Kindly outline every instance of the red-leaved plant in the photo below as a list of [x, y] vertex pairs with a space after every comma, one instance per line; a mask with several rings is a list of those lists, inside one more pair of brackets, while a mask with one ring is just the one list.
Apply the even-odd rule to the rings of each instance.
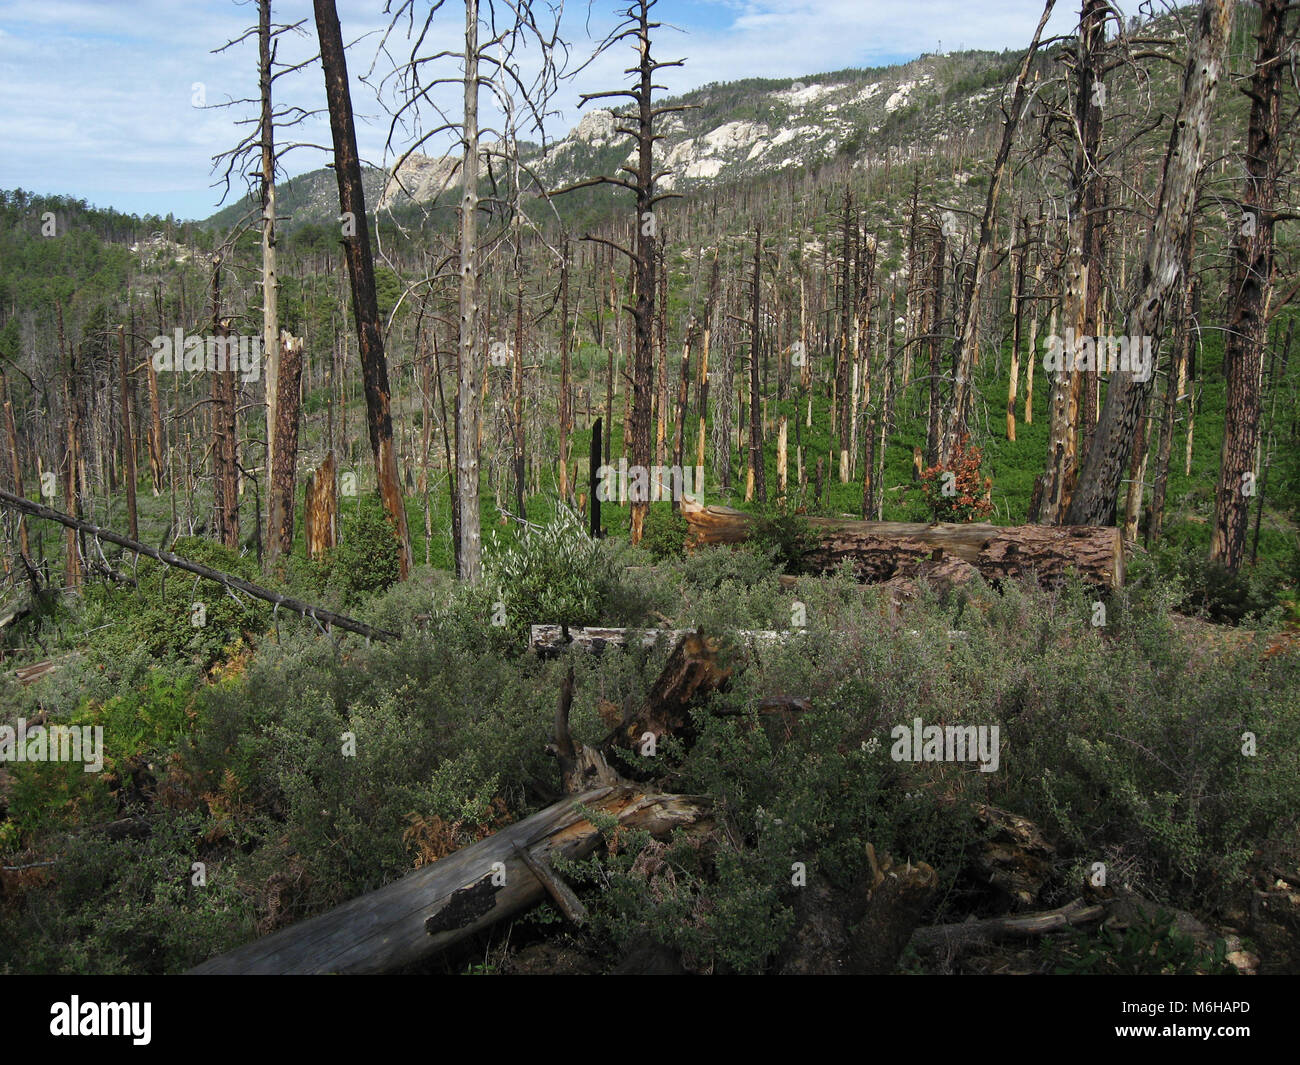
[[935, 522], [967, 523], [988, 516], [993, 510], [990, 494], [992, 479], [981, 474], [982, 452], [978, 447], [967, 447], [969, 436], [964, 436], [955, 449], [947, 465], [934, 465], [922, 471], [920, 478], [922, 491]]

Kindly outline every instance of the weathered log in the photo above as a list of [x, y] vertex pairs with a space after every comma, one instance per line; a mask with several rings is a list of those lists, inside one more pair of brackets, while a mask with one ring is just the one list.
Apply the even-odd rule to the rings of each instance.
[[12, 675], [24, 686], [29, 685], [56, 669], [56, 663], [52, 660], [45, 660], [34, 664], [17, 668]]
[[531, 816], [381, 888], [313, 918], [277, 931], [193, 968], [191, 974], [255, 974], [378, 973], [416, 964], [463, 940], [495, 922], [532, 906], [546, 896], [546, 888], [515, 848], [524, 847], [536, 862], [545, 865], [553, 854], [576, 860], [595, 851], [603, 835], [582, 810], [614, 817], [622, 829], [643, 830], [660, 839], [679, 827], [700, 824], [710, 816], [708, 798], [656, 793], [631, 787], [597, 789], [556, 803]]
[[[1089, 584], [1112, 589], [1124, 584], [1124, 558], [1121, 532], [1113, 527], [1081, 526], [999, 526], [985, 524], [874, 522], [836, 518], [810, 517], [808, 522], [819, 544], [804, 556], [803, 564], [819, 572], [834, 571], [847, 559], [861, 581], [884, 581], [896, 576], [911, 576], [907, 569], [952, 557], [971, 564], [989, 581], [1036, 574], [1041, 584], [1059, 586], [1071, 569]], [[680, 509], [688, 523], [688, 547], [745, 542], [753, 532], [753, 515], [724, 506], [694, 504], [684, 500]]]
[[1010, 917], [999, 917], [953, 924], [916, 928], [911, 937], [911, 945], [918, 950], [937, 949], [956, 951], [1016, 937], [1032, 937], [1099, 920], [1107, 913], [1104, 905], [1085, 905], [1081, 899], [1077, 899], [1058, 909]]

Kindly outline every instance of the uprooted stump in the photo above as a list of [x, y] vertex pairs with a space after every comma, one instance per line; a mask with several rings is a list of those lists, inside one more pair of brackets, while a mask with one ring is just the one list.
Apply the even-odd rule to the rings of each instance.
[[970, 859], [969, 871], [980, 883], [989, 885], [1000, 898], [1004, 908], [1015, 911], [1027, 909], [1036, 903], [1045, 884], [1051, 876], [1055, 850], [1032, 821], [1006, 810], [985, 804], [978, 804], [975, 809], [976, 817], [985, 834], [976, 853]]
[[895, 865], [890, 856], [877, 863], [873, 847], [867, 846], [871, 870], [866, 878], [848, 889], [838, 889], [814, 875], [795, 899], [796, 926], [778, 957], [777, 970], [784, 975], [892, 974], [923, 913], [932, 901], [939, 882], [935, 870], [924, 862]]

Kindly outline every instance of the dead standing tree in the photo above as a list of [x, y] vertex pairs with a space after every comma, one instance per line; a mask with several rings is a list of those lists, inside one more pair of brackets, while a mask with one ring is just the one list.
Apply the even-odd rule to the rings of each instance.
[[[656, 191], [658, 181], [671, 171], [654, 171], [653, 147], [656, 140], [655, 123], [663, 115], [686, 110], [688, 105], [653, 106], [653, 92], [665, 88], [653, 82], [657, 70], [683, 65], [684, 61], [655, 61], [651, 54], [651, 32], [662, 24], [650, 21], [650, 12], [658, 0], [638, 0], [623, 12], [623, 20], [601, 44], [601, 50], [626, 39], [635, 39], [640, 58], [638, 64], [624, 72], [638, 79], [634, 88], [581, 94], [581, 106], [597, 99], [630, 98], [634, 106], [625, 111], [614, 111], [615, 131], [631, 138], [635, 142], [636, 164], [621, 167], [632, 179], [600, 174], [550, 193], [551, 197], [580, 188], [608, 184], [630, 191], [636, 198], [632, 248], [588, 233], [582, 239], [609, 245], [628, 257], [634, 267], [634, 304], [630, 308], [635, 326], [629, 426], [631, 464], [648, 469], [652, 462], [651, 419], [654, 361], [653, 330], [656, 312], [658, 222], [653, 208], [659, 203], [680, 194]], [[649, 500], [634, 497], [631, 512], [631, 541], [635, 544], [641, 540]]]
[[[1072, 144], [1069, 181], [1071, 190], [1062, 317], [1068, 335], [1075, 338], [1092, 337], [1096, 330], [1097, 295], [1100, 282], [1100, 264], [1094, 255], [1094, 234], [1098, 226], [1099, 187], [1101, 176], [1098, 168], [1105, 86], [1101, 79], [1105, 46], [1105, 20], [1110, 9], [1107, 0], [1084, 0], [1074, 61], [1076, 86], [1069, 140]], [[1034, 494], [1038, 510], [1030, 518], [1048, 525], [1061, 522], [1077, 478], [1080, 376], [1074, 365], [1073, 348], [1065, 352], [1065, 365], [1053, 376], [1049, 402], [1049, 440], [1046, 467]]]
[[[1184, 271], [1186, 237], [1193, 218], [1200, 172], [1209, 136], [1212, 107], [1227, 50], [1233, 12], [1231, 0], [1202, 0], [1185, 72], [1183, 90], [1165, 158], [1157, 210], [1152, 221], [1140, 276], [1126, 313], [1126, 336], [1151, 338], [1153, 353], [1163, 330], [1169, 308], [1188, 281]], [[1096, 430], [1065, 518], [1065, 525], [1114, 524], [1118, 489], [1128, 467], [1135, 433], [1154, 381], [1154, 357], [1148, 373], [1120, 372], [1112, 377]]]
[[1240, 222], [1234, 245], [1229, 295], [1231, 301], [1224, 356], [1226, 380], [1225, 422], [1216, 499], [1211, 557], [1231, 569], [1239, 568], [1244, 556], [1250, 503], [1255, 491], [1255, 467], [1261, 402], [1260, 376], [1267, 325], [1265, 316], [1272, 282], [1275, 211], [1279, 179], [1279, 142], [1284, 66], [1289, 46], [1286, 19], [1293, 7], [1288, 0], [1260, 0], [1260, 20], [1255, 70], [1245, 94], [1251, 99]]
[[222, 356], [214, 364], [212, 379], [212, 445], [214, 480], [214, 497], [213, 524], [216, 537], [226, 548], [238, 552], [240, 545], [240, 528], [238, 498], [238, 438], [235, 371], [228, 368], [231, 349], [229, 319], [221, 315], [221, 259], [218, 255], [212, 261], [211, 308], [215, 352]]
[[377, 304], [372, 255], [342, 35], [334, 0], [313, 0], [326, 87], [343, 226], [343, 241], [351, 285], [354, 316], [361, 357], [370, 441], [375, 463], [379, 492], [399, 546], [399, 573], [404, 580], [411, 567], [411, 546], [393, 439], [387, 366]]
[[[392, 181], [400, 187], [402, 165], [429, 142], [449, 132], [460, 132], [461, 156], [449, 170], [444, 185], [459, 176], [459, 211], [456, 436], [456, 484], [453, 500], [456, 569], [459, 579], [476, 584], [482, 577], [481, 549], [482, 539], [479, 506], [483, 387], [482, 338], [484, 319], [479, 306], [482, 258], [499, 237], [479, 237], [480, 186], [483, 159], [493, 153], [479, 143], [485, 129], [480, 128], [480, 88], [488, 87], [507, 114], [508, 130], [500, 137], [509, 147], [513, 173], [511, 209], [520, 210], [520, 169], [536, 184], [535, 175], [520, 166], [515, 113], [522, 113], [545, 143], [544, 120], [557, 82], [564, 74], [556, 63], [557, 54], [568, 50], [558, 33], [558, 15], [550, 28], [540, 24], [529, 1], [502, 3], [507, 17], [498, 20], [496, 6], [489, 1], [486, 16], [481, 15], [481, 0], [465, 0], [464, 49], [424, 54], [424, 46], [443, 0], [431, 4], [417, 30], [415, 0], [402, 0], [395, 8], [380, 45], [381, 53], [405, 17], [407, 39], [415, 38], [408, 58], [383, 80], [394, 77], [400, 102], [393, 112], [386, 146], [392, 147], [400, 124], [412, 137], [392, 167]], [[456, 83], [463, 87], [463, 116], [459, 123], [447, 118], [432, 97], [438, 85]], [[540, 58], [530, 84], [523, 81], [513, 56], [529, 40], [538, 47]], [[463, 73], [455, 77], [425, 77], [428, 65], [453, 57], [463, 60]], [[422, 123], [421, 108], [431, 108], [439, 118], [431, 127]], [[479, 34], [484, 16], [490, 28], [486, 39]], [[488, 75], [479, 73], [484, 63], [494, 72]]]
[[[299, 385], [297, 377], [280, 387], [281, 342], [279, 324], [275, 178], [281, 157], [300, 147], [322, 148], [302, 141], [276, 147], [276, 128], [292, 128], [321, 112], [290, 105], [276, 109], [273, 104], [273, 85], [279, 78], [298, 71], [315, 62], [316, 57], [291, 65], [277, 62], [280, 36], [292, 32], [304, 35], [305, 18], [289, 25], [272, 23], [271, 0], [258, 0], [258, 24], [213, 52], [219, 54], [255, 35], [258, 46], [259, 97], [231, 101], [213, 106], [226, 107], [242, 104], [257, 104], [258, 116], [238, 120], [237, 125], [253, 127], [235, 147], [214, 157], [214, 165], [226, 164], [222, 179], [227, 195], [237, 167], [250, 167], [247, 177], [250, 193], [260, 204], [263, 321], [262, 326], [262, 347], [266, 362], [265, 378], [267, 502], [268, 554], [269, 561], [290, 550], [292, 541], [295, 477], [294, 466], [276, 462], [277, 452], [297, 452], [298, 412], [297, 394], [288, 394]], [[280, 419], [281, 392], [292, 409], [292, 418]]]
[[966, 434], [973, 405], [973, 372], [976, 354], [977, 332], [982, 287], [988, 280], [995, 235], [997, 208], [1018, 125], [1026, 108], [1031, 66], [1042, 42], [1043, 32], [1056, 0], [1047, 0], [1032, 40], [1020, 68], [1004, 123], [1002, 139], [995, 159], [987, 194], [973, 266], [970, 291], [967, 297], [954, 359], [953, 402], [939, 445], [940, 463], [946, 464]]

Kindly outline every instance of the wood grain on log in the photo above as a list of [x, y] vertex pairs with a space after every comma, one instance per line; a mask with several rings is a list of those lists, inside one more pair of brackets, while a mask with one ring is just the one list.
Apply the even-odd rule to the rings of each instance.
[[554, 804], [529, 817], [383, 887], [318, 916], [283, 929], [192, 968], [191, 974], [259, 974], [378, 973], [416, 964], [504, 918], [528, 908], [547, 896], [546, 888], [515, 848], [525, 847], [535, 861], [545, 864], [556, 854], [575, 860], [594, 852], [604, 837], [582, 810], [615, 817], [621, 827], [665, 838], [676, 828], [706, 822], [711, 808], [708, 798], [649, 792], [639, 788], [601, 788]]
[[[988, 580], [993, 581], [1036, 574], [1041, 584], [1058, 585], [1071, 568], [1089, 584], [1109, 588], [1121, 587], [1124, 577], [1123, 543], [1118, 528], [1087, 526], [998, 526], [986, 524], [876, 522], [812, 516], [807, 522], [820, 543], [804, 557], [804, 564], [820, 572], [834, 571], [847, 559], [859, 580], [882, 581], [905, 573], [909, 565], [951, 556], [975, 567]], [[693, 504], [683, 500], [681, 511], [688, 523], [688, 547], [742, 543], [753, 533], [753, 515], [724, 506]]]
[[1088, 906], [1077, 899], [1059, 909], [1010, 917], [999, 917], [953, 924], [916, 928], [911, 938], [912, 945], [918, 950], [938, 948], [954, 951], [1016, 937], [1032, 937], [1098, 920], [1105, 915], [1106, 909], [1103, 905]]

